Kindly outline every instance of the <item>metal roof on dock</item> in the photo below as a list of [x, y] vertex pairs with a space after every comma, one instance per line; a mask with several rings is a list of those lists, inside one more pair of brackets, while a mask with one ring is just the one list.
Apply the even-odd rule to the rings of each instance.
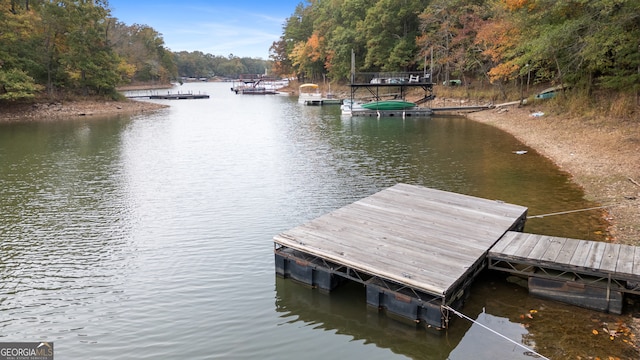
[[489, 249], [508, 231], [524, 223], [527, 211], [526, 207], [418, 186], [405, 184], [399, 184], [386, 189], [275, 236], [274, 243], [322, 258], [369, 274], [423, 291], [430, 294], [443, 297], [468, 276], [470, 271], [484, 260]]

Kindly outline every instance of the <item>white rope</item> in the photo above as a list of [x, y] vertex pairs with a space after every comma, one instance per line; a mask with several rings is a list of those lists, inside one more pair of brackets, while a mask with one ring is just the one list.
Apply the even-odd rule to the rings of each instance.
[[618, 206], [621, 204], [613, 204], [611, 205], [607, 205], [595, 207], [580, 209], [551, 213], [545, 214], [532, 216], [528, 216], [527, 219], [537, 218], [541, 218], [549, 216], [560, 215], [578, 212], [593, 210], [606, 208], [611, 207]]
[[461, 318], [463, 318], [471, 322], [480, 326], [498, 336], [536, 355], [543, 359], [550, 360], [550, 359], [542, 355], [520, 343], [511, 339], [484, 325], [461, 313], [450, 307], [445, 305], [443, 308], [452, 312]]

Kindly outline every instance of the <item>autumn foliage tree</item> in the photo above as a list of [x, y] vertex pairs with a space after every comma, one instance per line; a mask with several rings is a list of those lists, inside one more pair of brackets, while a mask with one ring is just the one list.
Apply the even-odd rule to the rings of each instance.
[[292, 65], [296, 69], [303, 79], [306, 77], [313, 79], [318, 79], [322, 76], [325, 63], [326, 54], [324, 51], [324, 38], [316, 33], [314, 33], [305, 41], [301, 41], [296, 44], [290, 54]]
[[[306, 0], [284, 24], [283, 35], [277, 43], [278, 64], [286, 64], [302, 76], [322, 73], [333, 79], [348, 79], [352, 49], [356, 54], [356, 71], [399, 71], [420, 68], [425, 58], [433, 51], [435, 66], [433, 70], [437, 79], [446, 81], [450, 77], [488, 81], [500, 87], [505, 95], [509, 84], [522, 83], [525, 76], [530, 83], [565, 84], [591, 92], [600, 89], [640, 95], [640, 0], [576, 0], [566, 1], [544, 0], [324, 0]], [[324, 65], [320, 69], [320, 58]]]
[[[83, 94], [116, 95], [116, 86], [144, 76], [162, 81], [168, 81], [177, 75], [172, 53], [166, 48], [159, 34], [148, 26], [139, 26], [124, 34], [118, 31], [127, 27], [110, 17], [110, 12], [107, 0], [59, 0], [54, 2], [42, 0], [0, 0], [0, 100], [16, 100], [32, 98], [45, 88], [50, 97], [68, 93]], [[142, 51], [130, 51], [137, 46]]]

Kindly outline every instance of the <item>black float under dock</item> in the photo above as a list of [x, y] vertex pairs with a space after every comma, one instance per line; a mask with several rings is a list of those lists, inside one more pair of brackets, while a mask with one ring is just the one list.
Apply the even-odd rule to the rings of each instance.
[[358, 281], [366, 286], [367, 304], [409, 320], [438, 328], [447, 328], [450, 313], [446, 307], [459, 308], [468, 294], [468, 288], [474, 279], [486, 266], [486, 256], [490, 248], [508, 231], [522, 231], [526, 219], [527, 207], [406, 184], [398, 184], [287, 231], [274, 236], [276, 274], [330, 292], [344, 280]]

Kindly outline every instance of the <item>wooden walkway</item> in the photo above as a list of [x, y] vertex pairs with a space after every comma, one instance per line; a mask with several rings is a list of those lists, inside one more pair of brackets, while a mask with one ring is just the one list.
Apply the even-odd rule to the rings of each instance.
[[129, 95], [128, 94], [127, 98], [132, 99], [141, 98], [158, 99], [173, 100], [196, 99], [208, 99], [211, 97], [206, 94], [193, 94], [189, 93], [181, 94], [174, 94], [170, 93], [164, 94], [158, 94], [156, 93], [152, 94], [151, 93], [147, 94]]
[[149, 96], [150, 99], [156, 99], [175, 100], [196, 99], [209, 99], [210, 96], [206, 94], [197, 94], [185, 93], [187, 94], [173, 93], [175, 94], [153, 95]]
[[531, 262], [551, 268], [556, 268], [560, 270], [573, 270], [587, 273], [600, 274], [610, 274], [620, 278], [626, 278], [630, 280], [638, 280], [640, 276], [640, 249], [634, 246], [548, 236], [514, 232], [508, 232], [490, 251], [489, 256], [494, 259]]
[[[327, 276], [312, 275], [310, 269], [335, 276], [361, 281], [376, 292], [392, 291], [395, 297], [408, 301], [403, 295], [448, 306], [461, 298], [473, 279], [484, 267], [488, 250], [509, 230], [522, 230], [526, 217], [527, 208], [502, 202], [404, 184], [398, 184], [389, 188], [275, 236], [276, 270], [278, 274], [329, 290], [333, 289], [333, 284], [316, 280]], [[439, 318], [433, 325], [442, 326]], [[377, 300], [370, 301], [368, 294], [368, 303], [375, 304]]]
[[[640, 294], [640, 247], [626, 245], [513, 232], [507, 232], [503, 238], [488, 252], [489, 268], [527, 276], [531, 293], [595, 309], [620, 313], [622, 306], [622, 292]], [[614, 306], [609, 303], [614, 300], [620, 302]], [[596, 290], [601, 290], [599, 295]]]

